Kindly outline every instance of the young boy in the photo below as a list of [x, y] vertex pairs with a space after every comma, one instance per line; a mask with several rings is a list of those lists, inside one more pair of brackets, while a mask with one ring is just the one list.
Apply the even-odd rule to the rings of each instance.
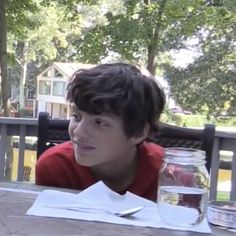
[[111, 189], [121, 194], [129, 191], [140, 196], [151, 200], [156, 201], [157, 192], [158, 174], [162, 161], [164, 150], [159, 146], [153, 143], [148, 143], [144, 141], [151, 131], [155, 131], [157, 122], [163, 109], [165, 102], [165, 98], [162, 90], [153, 79], [144, 75], [133, 65], [122, 63], [115, 63], [113, 64], [102, 64], [90, 69], [83, 69], [76, 72], [68, 85], [67, 100], [71, 103], [72, 115], [69, 126], [70, 141], [56, 146], [43, 153], [39, 159], [36, 166], [36, 184], [59, 187], [77, 189], [84, 189], [101, 180]]

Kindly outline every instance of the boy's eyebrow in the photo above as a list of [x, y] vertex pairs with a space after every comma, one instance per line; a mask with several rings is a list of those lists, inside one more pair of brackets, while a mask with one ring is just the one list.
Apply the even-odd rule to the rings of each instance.
[[117, 118], [117, 117], [111, 114], [106, 114], [102, 113], [102, 114], [97, 115], [93, 115], [96, 117], [96, 116], [100, 118], [104, 119], [108, 121], [112, 121]]
[[[102, 114], [91, 114], [92, 116], [102, 118], [108, 120], [106, 121], [110, 120], [112, 120], [116, 117], [114, 115], [105, 113], [100, 113]], [[72, 110], [72, 112], [80, 112], [80, 110], [76, 105], [75, 103], [70, 103], [70, 106]]]
[[71, 111], [74, 112], [78, 112], [79, 111], [75, 104], [72, 104], [71, 102], [70, 107]]

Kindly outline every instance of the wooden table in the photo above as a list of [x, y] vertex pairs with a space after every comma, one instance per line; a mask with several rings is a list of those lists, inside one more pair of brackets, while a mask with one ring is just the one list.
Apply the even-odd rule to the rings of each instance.
[[[164, 229], [147, 228], [143, 227], [125, 226], [105, 223], [63, 219], [31, 216], [27, 216], [26, 212], [31, 206], [37, 196], [36, 194], [23, 192], [12, 192], [7, 190], [6, 188], [22, 189], [33, 191], [40, 191], [44, 189], [50, 189], [44, 187], [31, 184], [8, 182], [0, 182], [0, 236], [74, 236], [127, 236], [133, 235], [138, 236], [152, 236], [156, 235], [163, 236], [161, 235], [176, 236], [189, 236], [210, 235], [190, 232], [177, 231]], [[222, 229], [212, 227], [212, 236], [233, 236], [235, 233]], [[74, 192], [69, 190], [64, 190], [67, 191]]]

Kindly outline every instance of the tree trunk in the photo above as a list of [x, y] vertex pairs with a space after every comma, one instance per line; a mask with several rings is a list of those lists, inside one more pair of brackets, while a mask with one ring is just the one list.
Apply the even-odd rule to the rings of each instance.
[[[9, 90], [7, 74], [7, 37], [6, 8], [7, 0], [0, 0], [0, 27], [1, 31], [0, 36], [0, 53], [1, 83], [1, 91], [2, 105], [4, 112], [4, 116], [9, 116], [10, 114]], [[11, 138], [9, 135], [6, 142], [7, 144], [7, 149], [5, 167], [5, 179], [10, 180], [12, 175], [12, 168], [13, 154], [13, 150], [11, 144]]]
[[23, 55], [21, 63], [21, 70], [20, 87], [20, 94], [19, 98], [20, 109], [25, 109], [25, 98], [24, 94], [26, 81], [27, 71], [27, 64], [28, 66], [27, 60], [28, 46], [29, 44], [27, 40], [25, 43], [24, 41], [23, 54]]
[[19, 103], [20, 106], [19, 109], [24, 109], [25, 107], [25, 98], [24, 94], [25, 86], [27, 71], [27, 62], [25, 62], [22, 67], [21, 70], [20, 86], [20, 90]]
[[[148, 46], [147, 65], [147, 69], [151, 74], [155, 75], [156, 73], [156, 59], [158, 52], [158, 48], [160, 37], [159, 38], [162, 28], [162, 18], [167, 0], [162, 0], [160, 3], [156, 25], [154, 31], [150, 36], [150, 42]], [[150, 2], [148, 1], [144, 1], [145, 4], [150, 4]]]
[[6, 12], [6, 8], [7, 0], [0, 0], [0, 27], [1, 31], [0, 36], [0, 58], [1, 78], [1, 86], [2, 104], [4, 112], [4, 116], [9, 116], [10, 114], [9, 94], [9, 90], [7, 76], [7, 39]]
[[155, 45], [148, 45], [148, 53], [147, 58], [148, 56], [147, 63], [147, 70], [153, 75], [157, 74], [156, 73], [156, 66], [155, 61], [157, 54], [156, 50], [157, 46]]

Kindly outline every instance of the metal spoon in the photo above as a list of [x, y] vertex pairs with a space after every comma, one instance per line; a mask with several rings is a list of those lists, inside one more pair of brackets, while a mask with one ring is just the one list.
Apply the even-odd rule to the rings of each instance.
[[116, 212], [113, 212], [105, 209], [99, 208], [94, 208], [79, 206], [52, 206], [44, 205], [44, 207], [56, 209], [61, 209], [65, 210], [81, 212], [88, 213], [99, 213], [104, 212], [115, 215], [121, 217], [127, 217], [135, 214], [144, 208], [146, 206], [140, 206], [133, 208]]
[[112, 214], [122, 217], [127, 217], [135, 214], [144, 208], [146, 206], [138, 206], [140, 207], [133, 208], [118, 212]]

